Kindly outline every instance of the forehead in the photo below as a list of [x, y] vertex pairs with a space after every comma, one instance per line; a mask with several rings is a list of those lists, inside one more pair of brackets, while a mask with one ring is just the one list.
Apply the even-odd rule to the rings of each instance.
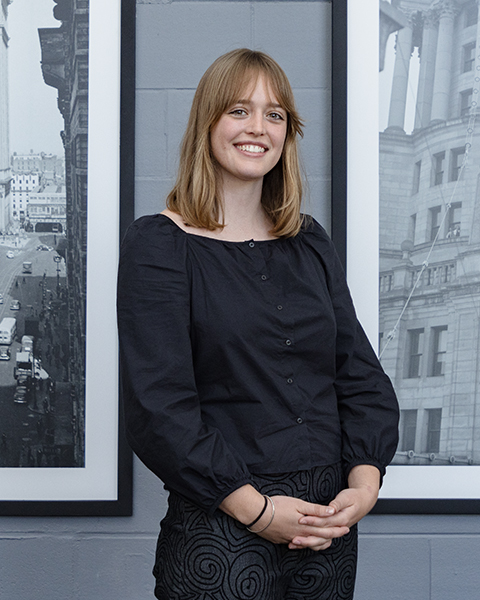
[[274, 84], [269, 76], [260, 71], [257, 73], [251, 73], [247, 74], [238, 91], [238, 97], [246, 100], [250, 99], [256, 90], [260, 89], [265, 92], [269, 102], [276, 104], [282, 104], [274, 88]]

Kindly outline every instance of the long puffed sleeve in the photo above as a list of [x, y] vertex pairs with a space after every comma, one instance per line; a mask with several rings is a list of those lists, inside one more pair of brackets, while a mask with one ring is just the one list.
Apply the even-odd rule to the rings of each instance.
[[336, 368], [335, 387], [342, 431], [342, 457], [347, 475], [354, 466], [361, 464], [370, 464], [379, 468], [382, 478], [385, 473], [385, 468], [393, 458], [398, 442], [398, 429], [399, 409], [397, 399], [390, 380], [383, 370], [362, 327], [358, 321], [342, 267], [332, 242], [319, 224], [315, 222], [311, 226], [316, 248], [322, 260], [327, 277], [327, 283], [335, 315], [337, 333], [336, 338]]
[[120, 349], [121, 390], [126, 418], [126, 433], [128, 441], [139, 458], [165, 483], [166, 487], [182, 495], [211, 514], [229, 493], [252, 480], [243, 461], [218, 430], [203, 421], [195, 380], [190, 332], [190, 292], [186, 235], [168, 224], [166, 219], [143, 217], [130, 226], [123, 241], [120, 256], [117, 305]]

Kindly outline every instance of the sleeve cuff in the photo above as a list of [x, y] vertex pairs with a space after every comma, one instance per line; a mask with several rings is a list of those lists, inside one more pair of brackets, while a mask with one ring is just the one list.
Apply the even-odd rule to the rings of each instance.
[[344, 462], [344, 467], [345, 477], [347, 480], [351, 470], [355, 467], [361, 465], [370, 465], [376, 467], [379, 471], [380, 475], [379, 490], [383, 484], [383, 480], [386, 470], [384, 466], [379, 462], [373, 459], [367, 458], [359, 458], [355, 460], [350, 462]]

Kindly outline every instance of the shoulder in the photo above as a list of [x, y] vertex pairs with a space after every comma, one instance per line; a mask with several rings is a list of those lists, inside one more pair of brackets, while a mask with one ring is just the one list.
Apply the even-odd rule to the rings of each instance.
[[309, 215], [303, 215], [302, 227], [298, 235], [299, 239], [316, 249], [323, 254], [324, 253], [335, 255], [335, 249], [332, 241], [325, 229], [316, 219]]
[[330, 240], [329, 236], [324, 228], [315, 218], [308, 214], [302, 214], [302, 224], [300, 233], [315, 236], [324, 239]]
[[122, 253], [134, 249], [146, 252], [156, 249], [165, 250], [169, 248], [181, 247], [185, 241], [185, 235], [183, 231], [179, 229], [173, 221], [164, 215], [160, 214], [154, 214], [140, 217], [129, 225], [122, 241], [122, 245], [121, 249]]
[[165, 216], [160, 214], [155, 214], [141, 217], [132, 223], [128, 228], [122, 241], [119, 260], [121, 273], [129, 273], [129, 277], [137, 277], [141, 271], [154, 269], [158, 276], [161, 271], [167, 274], [180, 273], [185, 273], [187, 268], [187, 234], [177, 227], [175, 223]]

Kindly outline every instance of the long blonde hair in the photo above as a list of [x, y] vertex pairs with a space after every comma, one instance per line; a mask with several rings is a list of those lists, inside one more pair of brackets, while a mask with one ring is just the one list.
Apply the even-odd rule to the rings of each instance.
[[220, 56], [205, 72], [196, 90], [186, 131], [182, 141], [178, 174], [176, 184], [167, 197], [167, 208], [181, 215], [187, 225], [212, 230], [223, 227], [219, 216], [223, 214], [218, 178], [210, 142], [210, 132], [228, 108], [239, 100], [249, 84], [262, 74], [266, 77], [278, 102], [287, 113], [287, 131], [282, 155], [276, 166], [264, 176], [261, 201], [265, 211], [273, 223], [272, 234], [279, 237], [295, 236], [300, 229], [302, 221], [300, 211], [303, 189], [302, 176], [299, 162], [297, 140], [298, 136], [303, 137], [302, 122], [296, 110], [293, 93], [289, 81], [280, 66], [269, 56], [263, 52], [246, 49], [237, 49]]

